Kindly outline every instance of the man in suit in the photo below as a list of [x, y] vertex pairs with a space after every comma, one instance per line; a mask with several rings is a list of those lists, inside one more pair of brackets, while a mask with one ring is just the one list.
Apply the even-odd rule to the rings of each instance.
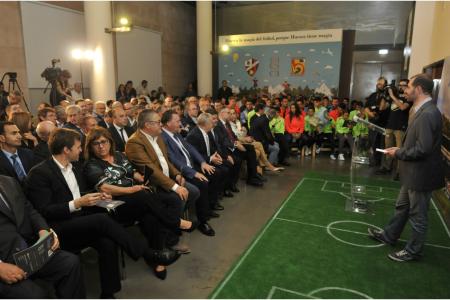
[[117, 249], [119, 245], [132, 259], [137, 260], [142, 257], [152, 268], [154, 264], [167, 265], [178, 259], [179, 255], [173, 251], [166, 250], [158, 251], [148, 248], [145, 242], [134, 238], [119, 224], [101, 209], [95, 206], [98, 202], [111, 199], [110, 195], [103, 193], [86, 193], [87, 185], [83, 177], [81, 166], [76, 163], [81, 152], [80, 136], [76, 131], [67, 129], [56, 129], [51, 135], [48, 142], [52, 157], [34, 167], [30, 172], [25, 183], [26, 194], [35, 207], [49, 223], [60, 238], [62, 249], [74, 252], [78, 252], [87, 247], [91, 247], [98, 251], [101, 291], [100, 298], [112, 298], [121, 288]]
[[96, 101], [94, 105], [94, 110], [93, 115], [97, 120], [98, 125], [103, 127], [106, 128], [107, 128], [104, 119], [106, 111], [106, 106], [105, 102], [101, 101]]
[[181, 119], [182, 125], [187, 132], [188, 132], [197, 126], [197, 120], [199, 109], [196, 103], [189, 103], [187, 107], [187, 115], [183, 116], [182, 121]]
[[57, 298], [86, 298], [84, 284], [81, 274], [81, 268], [79, 260], [76, 255], [58, 249], [59, 245], [58, 237], [54, 233], [54, 242], [52, 248], [54, 254], [50, 259], [40, 270], [28, 277], [26, 273], [19, 267], [15, 265], [13, 254], [35, 243], [39, 237], [49, 232], [49, 227], [44, 219], [29, 203], [16, 180], [10, 177], [0, 176], [0, 229], [1, 233], [0, 238], [0, 298], [48, 298], [49, 296], [45, 290], [34, 282], [35, 278], [50, 282], [54, 285]]
[[179, 115], [175, 111], [169, 110], [164, 113], [161, 119], [163, 127], [162, 135], [168, 150], [169, 159], [185, 178], [189, 182], [196, 186], [200, 191], [200, 195], [196, 202], [196, 210], [198, 219], [200, 224], [198, 228], [203, 234], [210, 236], [214, 236], [215, 232], [207, 222], [211, 214], [211, 209], [222, 210], [222, 206], [218, 204], [218, 191], [219, 181], [223, 179], [215, 170], [215, 168], [207, 163], [194, 147], [185, 141], [179, 132], [181, 123]]
[[45, 121], [49, 121], [54, 123], [56, 126], [56, 113], [54, 108], [49, 107], [45, 107], [41, 109], [40, 109], [37, 114], [38, 116], [39, 122]]
[[442, 127], [442, 117], [440, 112], [432, 101], [431, 95], [434, 87], [433, 80], [425, 74], [420, 74], [411, 78], [405, 93], [406, 99], [413, 104], [411, 110], [409, 124], [401, 148], [393, 147], [386, 149], [386, 155], [397, 158], [399, 162], [400, 180], [402, 185], [396, 203], [395, 214], [386, 227], [381, 231], [369, 228], [369, 233], [371, 237], [383, 243], [393, 245], [399, 238], [408, 220], [410, 221], [412, 230], [411, 236], [403, 250], [389, 254], [389, 258], [396, 261], [408, 261], [415, 260], [421, 257], [428, 224], [427, 217], [432, 191], [445, 186], [443, 164], [441, 153]]
[[33, 166], [45, 160], [49, 159], [52, 156], [48, 147], [48, 140], [50, 135], [56, 128], [55, 124], [50, 121], [43, 121], [37, 124], [36, 133], [38, 137], [38, 143], [33, 150], [34, 157]]
[[[158, 113], [149, 109], [145, 109], [138, 115], [138, 130], [131, 136], [126, 145], [125, 152], [129, 160], [140, 167], [146, 166], [154, 171], [150, 176], [151, 184], [161, 193], [166, 193], [168, 201], [172, 201], [172, 205], [177, 205], [179, 209], [179, 216], [181, 217], [187, 202], [193, 205], [200, 195], [199, 189], [185, 180], [180, 171], [175, 168], [168, 158], [167, 149], [165, 144], [161, 136], [161, 119]], [[169, 244], [176, 243], [178, 239], [173, 239]]]
[[133, 129], [127, 126], [128, 122], [127, 116], [125, 112], [122, 108], [114, 108], [112, 111], [112, 117], [113, 123], [108, 129], [110, 132], [115, 143], [117, 151], [124, 152], [126, 143], [133, 133]]
[[224, 98], [224, 99], [228, 100], [229, 97], [232, 96], [232, 90], [229, 86], [228, 88], [228, 84], [227, 80], [223, 80], [222, 83], [222, 87], [219, 88], [217, 98], [220, 99]]
[[223, 153], [228, 153], [227, 161], [233, 165], [233, 171], [234, 185], [236, 184], [239, 177], [240, 169], [240, 165], [242, 164], [242, 160], [246, 160], [247, 164], [247, 184], [259, 187], [263, 186], [262, 180], [258, 177], [257, 170], [257, 163], [255, 150], [253, 145], [240, 143], [232, 130], [229, 120], [229, 108], [223, 108], [219, 113], [219, 119], [214, 129], [214, 133]]
[[126, 126], [131, 129], [133, 133], [136, 131], [137, 127], [136, 111], [136, 107], [131, 104], [130, 102], [127, 102], [123, 104], [123, 108], [126, 114], [127, 118], [128, 121]]
[[84, 145], [85, 136], [80, 126], [80, 123], [82, 116], [80, 107], [76, 105], [70, 105], [65, 108], [66, 115], [66, 121], [64, 125], [63, 124], [63, 128], [71, 129], [77, 131], [81, 136], [82, 145]]
[[278, 157], [280, 150], [280, 148], [277, 142], [275, 142], [274, 138], [271, 132], [269, 123], [270, 121], [265, 111], [265, 104], [260, 103], [255, 106], [256, 115], [251, 119], [251, 123], [249, 135], [253, 137], [257, 141], [261, 142], [263, 146], [266, 153], [268, 153], [268, 159], [271, 164], [278, 165]]
[[30, 149], [21, 148], [22, 137], [19, 130], [15, 124], [7, 121], [0, 122], [0, 145], [1, 149], [0, 154], [0, 174], [14, 178], [21, 183], [33, 165], [33, 153]]

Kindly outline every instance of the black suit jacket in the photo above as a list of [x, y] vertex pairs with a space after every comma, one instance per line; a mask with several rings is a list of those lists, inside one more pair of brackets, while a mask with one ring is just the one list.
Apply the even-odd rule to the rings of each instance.
[[257, 141], [261, 142], [263, 145], [267, 153], [269, 143], [270, 144], [274, 144], [274, 139], [270, 130], [269, 120], [265, 114], [264, 114], [260, 116], [255, 115], [251, 120], [250, 135], [251, 136]]
[[189, 133], [193, 128], [197, 127], [197, 124], [193, 121], [191, 117], [187, 115], [185, 115], [181, 120], [183, 127], [185, 127]]
[[[67, 220], [76, 215], [83, 214], [83, 210], [71, 214], [69, 208], [69, 201], [74, 200], [72, 194], [58, 165], [54, 161], [52, 157], [33, 167], [30, 171], [25, 182], [25, 190], [28, 198], [34, 206], [46, 219], [49, 222], [60, 220]], [[78, 183], [81, 195], [87, 193], [87, 185], [82, 173], [83, 172], [81, 164], [77, 163], [73, 163], [73, 171]]]
[[220, 87], [218, 91], [218, 95], [217, 98], [219, 99], [224, 98], [228, 100], [229, 97], [232, 96], [232, 90], [231, 88], [227, 86], [225, 89], [222, 87]]
[[[108, 129], [111, 134], [113, 139], [115, 143], [115, 150], [122, 152], [126, 151], [125, 150], [125, 143], [124, 143], [120, 134], [114, 126], [115, 125], [113, 125], [108, 128]], [[127, 126], [125, 126], [124, 129], [127, 134], [127, 135], [129, 139], [134, 132], [133, 129]]]
[[[196, 148], [196, 150], [200, 153], [204, 160], [208, 163], [210, 162], [210, 158], [207, 153], [207, 148], [206, 143], [203, 137], [203, 135], [199, 128], [200, 127], [196, 127], [190, 131], [187, 136], [186, 139], [187, 142]], [[211, 155], [215, 153], [218, 149], [217, 148], [216, 142], [215, 142], [213, 137], [210, 132], [208, 135], [209, 136], [210, 144], [210, 153]]]
[[[3, 152], [4, 151], [0, 151], [0, 175], [4, 175], [7, 176], [12, 177], [19, 181], [19, 180], [10, 160], [9, 160]], [[22, 148], [18, 148], [17, 152], [19, 157], [21, 161], [26, 174], [28, 174], [28, 173], [33, 165], [34, 156], [32, 151], [28, 149]]]
[[[215, 138], [218, 145], [221, 156], [225, 156], [225, 158], [233, 153], [232, 149], [234, 149], [235, 148], [234, 143], [230, 138], [228, 134], [227, 130], [221, 120], [219, 120], [217, 124], [213, 130], [214, 130]], [[237, 141], [237, 137], [232, 133], [235, 139]]]
[[403, 186], [414, 191], [427, 192], [443, 187], [445, 185], [444, 178], [444, 169], [443, 167], [445, 163], [442, 158], [441, 150], [442, 132], [442, 116], [440, 112], [431, 100], [422, 106], [415, 114], [406, 131], [402, 146], [396, 153], [396, 158], [399, 158], [399, 166], [400, 180]]
[[14, 263], [12, 255], [19, 250], [20, 240], [23, 239], [30, 245], [34, 243], [38, 237], [38, 231], [42, 229], [48, 230], [49, 228], [43, 217], [37, 212], [26, 198], [20, 186], [16, 180], [10, 177], [0, 175], [0, 190], [10, 209], [4, 208], [0, 206], [0, 260], [10, 263]]
[[51, 158], [51, 154], [48, 145], [48, 143], [38, 138], [39, 140], [39, 142], [33, 150], [34, 158], [33, 162], [33, 166], [36, 165], [41, 162], [50, 158]]

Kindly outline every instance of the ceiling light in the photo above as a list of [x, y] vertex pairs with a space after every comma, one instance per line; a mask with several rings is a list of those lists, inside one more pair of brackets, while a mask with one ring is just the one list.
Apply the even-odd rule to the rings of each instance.
[[381, 49], [378, 51], [380, 55], [387, 55], [389, 52], [389, 50], [387, 49]]

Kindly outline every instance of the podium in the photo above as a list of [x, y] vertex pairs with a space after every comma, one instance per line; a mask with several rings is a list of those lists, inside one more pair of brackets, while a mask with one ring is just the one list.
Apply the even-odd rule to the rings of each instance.
[[355, 138], [352, 150], [352, 154], [350, 170], [350, 197], [347, 197], [346, 206], [346, 210], [355, 212], [360, 213], [367, 213], [369, 209], [369, 203], [366, 196], [367, 190], [366, 185], [362, 183], [357, 179], [361, 177], [361, 173], [368, 167], [372, 150], [369, 144], [368, 137], [366, 136], [360, 136]]
[[[369, 210], [370, 198], [367, 193], [368, 191], [367, 184], [359, 180], [364, 177], [362, 173], [366, 170], [370, 162], [370, 157], [373, 156], [373, 150], [369, 142], [367, 135], [361, 135], [355, 138], [352, 150], [352, 156], [350, 170], [350, 197], [347, 197], [346, 206], [346, 210], [358, 213], [367, 213]], [[360, 124], [363, 124], [367, 126], [368, 130], [372, 130], [378, 132], [379, 134], [386, 135], [386, 129], [355, 116], [354, 121]]]

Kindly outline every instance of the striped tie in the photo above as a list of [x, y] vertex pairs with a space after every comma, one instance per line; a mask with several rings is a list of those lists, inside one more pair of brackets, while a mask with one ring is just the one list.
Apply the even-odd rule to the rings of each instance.
[[19, 180], [22, 181], [22, 180], [26, 175], [24, 171], [21, 166], [17, 160], [17, 154], [13, 154], [12, 156], [11, 154], [11, 159], [13, 163], [13, 167], [17, 175]]

